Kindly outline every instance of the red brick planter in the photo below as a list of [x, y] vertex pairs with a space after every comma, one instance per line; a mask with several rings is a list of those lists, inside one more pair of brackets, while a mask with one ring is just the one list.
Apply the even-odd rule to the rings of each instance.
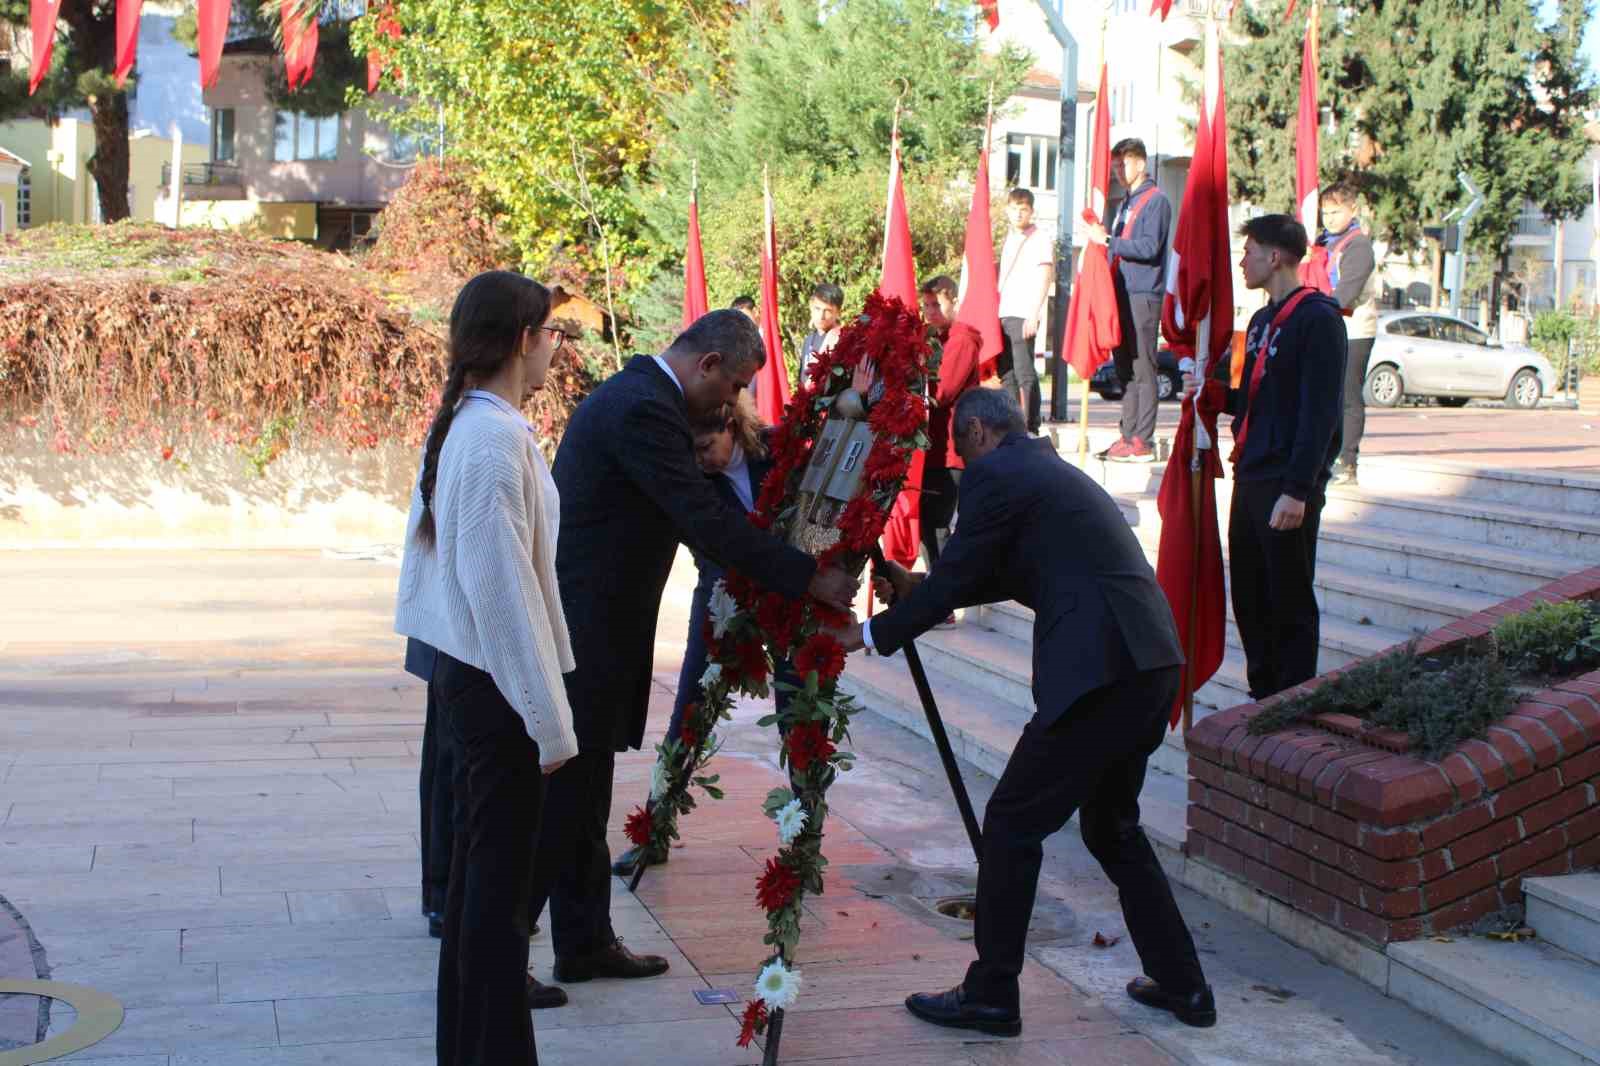
[[[1448, 931], [1522, 901], [1522, 877], [1555, 875], [1600, 864], [1600, 670], [1527, 697], [1483, 739], [1463, 744], [1436, 763], [1406, 753], [1406, 737], [1386, 730], [1363, 730], [1360, 721], [1340, 715], [1269, 735], [1251, 736], [1245, 726], [1263, 705], [1240, 706], [1202, 719], [1187, 736], [1190, 771], [1187, 854], [1256, 886], [1270, 896], [1378, 946]], [[1421, 638], [1419, 650], [1433, 651], [1486, 634], [1500, 618], [1543, 602], [1595, 597], [1600, 591], [1599, 566], [1463, 619]], [[1309, 690], [1333, 675], [1325, 675], [1294, 691]]]

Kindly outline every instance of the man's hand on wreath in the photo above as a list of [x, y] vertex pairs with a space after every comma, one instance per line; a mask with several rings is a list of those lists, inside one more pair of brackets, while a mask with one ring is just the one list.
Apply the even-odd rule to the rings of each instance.
[[863, 649], [865, 645], [863, 634], [863, 627], [861, 623], [854, 623], [842, 629], [823, 629], [822, 631], [839, 642], [847, 655]]
[[879, 597], [887, 603], [892, 603], [909, 595], [916, 584], [926, 578], [925, 574], [911, 572], [899, 564], [885, 559], [882, 566], [875, 567], [874, 576], [874, 589]]
[[859, 581], [843, 570], [832, 566], [818, 569], [811, 580], [808, 589], [809, 594], [816, 599], [840, 610], [849, 611], [859, 586]]

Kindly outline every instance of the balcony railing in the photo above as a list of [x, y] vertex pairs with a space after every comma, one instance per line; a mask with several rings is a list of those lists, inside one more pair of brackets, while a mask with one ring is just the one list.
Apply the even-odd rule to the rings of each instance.
[[[182, 169], [183, 183], [186, 189], [197, 186], [242, 186], [242, 173], [238, 165], [223, 163], [196, 163], [184, 164]], [[170, 187], [172, 178], [171, 163], [167, 162], [162, 165], [161, 184], [166, 187]]]

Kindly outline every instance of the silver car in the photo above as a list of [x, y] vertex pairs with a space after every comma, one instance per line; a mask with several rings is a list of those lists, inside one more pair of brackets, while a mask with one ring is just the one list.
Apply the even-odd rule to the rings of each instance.
[[1471, 398], [1502, 398], [1509, 408], [1535, 408], [1541, 397], [1554, 390], [1556, 371], [1540, 353], [1522, 344], [1496, 344], [1479, 328], [1452, 316], [1428, 312], [1390, 312], [1381, 316], [1363, 393], [1367, 404], [1394, 408], [1407, 397], [1434, 397], [1444, 406], [1464, 406]]

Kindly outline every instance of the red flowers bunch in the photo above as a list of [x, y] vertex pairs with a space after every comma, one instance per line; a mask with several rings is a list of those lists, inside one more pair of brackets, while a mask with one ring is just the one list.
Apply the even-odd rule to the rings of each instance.
[[826, 760], [837, 751], [823, 723], [812, 721], [797, 724], [789, 730], [786, 742], [789, 766], [795, 772], [803, 773], [815, 762]]
[[896, 447], [890, 439], [882, 438], [875, 443], [868, 457], [864, 473], [867, 481], [874, 486], [886, 484], [897, 481], [905, 477], [910, 467], [912, 454], [910, 450]]
[[825, 632], [818, 632], [808, 639], [795, 654], [793, 662], [796, 672], [802, 677], [815, 669], [821, 680], [831, 681], [838, 677], [845, 665], [845, 652], [843, 646], [834, 638]]
[[637, 805], [627, 818], [624, 829], [624, 833], [633, 844], [643, 848], [649, 844], [652, 826], [651, 815], [641, 807]]
[[874, 406], [868, 416], [869, 425], [880, 432], [898, 438], [911, 437], [924, 427], [926, 420], [926, 404], [920, 395], [907, 391], [899, 391], [887, 395]]
[[764, 649], [759, 640], [748, 640], [740, 643], [736, 648], [737, 664], [724, 664], [724, 672], [751, 684], [756, 684], [765, 680], [768, 674], [768, 663]]
[[757, 607], [757, 623], [776, 655], [786, 655], [793, 643], [796, 631], [803, 620], [804, 603], [788, 600], [776, 594], [769, 594], [762, 597]]
[[850, 549], [859, 552], [868, 552], [882, 534], [887, 521], [887, 515], [870, 495], [861, 495], [848, 503], [838, 519], [837, 527], [841, 532], [842, 542], [848, 545]]
[[764, 1001], [758, 998], [748, 1003], [741, 1020], [741, 1031], [737, 1043], [738, 1047], [748, 1047], [758, 1031], [764, 1031], [768, 1018], [768, 1011]]
[[759, 905], [770, 914], [783, 908], [792, 900], [800, 885], [800, 874], [789, 866], [775, 858], [769, 858], [764, 871], [757, 881], [757, 895]]

